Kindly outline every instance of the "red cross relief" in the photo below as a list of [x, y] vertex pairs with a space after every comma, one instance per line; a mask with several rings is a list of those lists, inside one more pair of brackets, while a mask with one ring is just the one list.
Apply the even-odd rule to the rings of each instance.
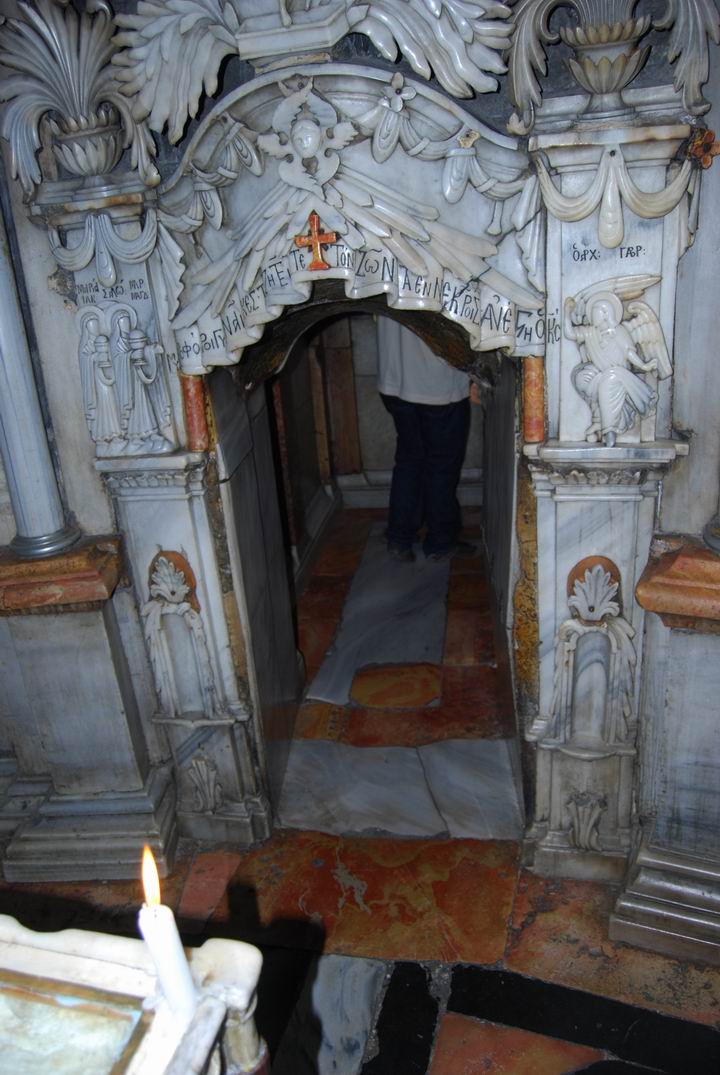
[[321, 232], [319, 215], [314, 211], [309, 214], [308, 220], [310, 231], [310, 236], [295, 236], [295, 244], [299, 247], [311, 247], [313, 256], [311, 262], [307, 267], [307, 271], [317, 271], [328, 270], [331, 266], [322, 258], [321, 245], [333, 244], [337, 242], [337, 234], [333, 232]]

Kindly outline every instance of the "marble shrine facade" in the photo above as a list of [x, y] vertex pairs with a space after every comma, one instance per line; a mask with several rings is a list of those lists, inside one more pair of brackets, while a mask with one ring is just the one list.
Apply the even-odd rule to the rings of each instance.
[[2, 132], [6, 174], [0, 293], [0, 445], [6, 493], [0, 501], [0, 825], [6, 879], [134, 878], [143, 842], [167, 869], [179, 836], [248, 847], [268, 836], [301, 683], [286, 581], [264, 386], [301, 334], [336, 311], [381, 311], [400, 318], [483, 384], [507, 512], [487, 496], [489, 557], [511, 651], [526, 808], [525, 859], [541, 874], [613, 881], [623, 886], [610, 925], [611, 937], [666, 952], [720, 963], [720, 541], [716, 516], [720, 464], [715, 285], [720, 268], [719, 189], [710, 106], [720, 107], [715, 0], [519, 0], [507, 4], [478, 0], [132, 0], [114, 14], [104, 0], [12, 4], [0, 29]]

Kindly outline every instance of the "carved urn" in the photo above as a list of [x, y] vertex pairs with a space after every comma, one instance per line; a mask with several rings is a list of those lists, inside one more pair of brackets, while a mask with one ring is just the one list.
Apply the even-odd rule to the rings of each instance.
[[635, 3], [630, 0], [598, 0], [594, 2], [576, 5], [582, 13], [579, 26], [560, 28], [561, 39], [575, 52], [575, 58], [566, 62], [576, 81], [592, 96], [587, 111], [592, 112], [609, 112], [624, 108], [621, 92], [636, 76], [644, 64], [650, 47], [637, 48], [638, 43], [650, 28], [651, 20], [649, 14], [638, 18], [629, 17]]
[[97, 110], [86, 115], [64, 117], [58, 120], [50, 119], [50, 125], [53, 135], [53, 148], [55, 156], [64, 169], [74, 176], [85, 177], [103, 176], [112, 171], [119, 161], [124, 147], [124, 135], [116, 109], [111, 104], [101, 104]]

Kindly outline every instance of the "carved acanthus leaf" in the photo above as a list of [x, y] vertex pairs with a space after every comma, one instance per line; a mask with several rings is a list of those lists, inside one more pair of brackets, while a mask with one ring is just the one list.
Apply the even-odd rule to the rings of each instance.
[[707, 111], [711, 105], [703, 98], [701, 88], [709, 77], [708, 37], [716, 44], [720, 43], [720, 17], [714, 0], [667, 0], [666, 10], [662, 18], [654, 22], [657, 29], [672, 29], [668, 50], [668, 59], [672, 62], [677, 61], [675, 76], [675, 88], [682, 92], [684, 106], [694, 114], [701, 114]]
[[[470, 97], [475, 92], [491, 92], [497, 88], [497, 76], [506, 70], [501, 54], [507, 49], [513, 30], [510, 6], [491, 0], [339, 0], [307, 0], [304, 6], [305, 19], [294, 24], [289, 4], [243, 6], [240, 0], [140, 0], [136, 14], [119, 14], [116, 20], [121, 29], [113, 40], [120, 49], [113, 58], [115, 77], [132, 103], [136, 119], [148, 118], [150, 128], [159, 132], [167, 126], [171, 142], [179, 141], [188, 118], [196, 116], [202, 93], [214, 95], [221, 61], [235, 52], [244, 58], [316, 51], [320, 42], [313, 32], [314, 11], [326, 32], [328, 12], [335, 17], [334, 42], [350, 30], [367, 35], [382, 55], [394, 62], [400, 52], [416, 73], [428, 80], [433, 74], [448, 93], [458, 97]], [[259, 53], [253, 51], [254, 34], [263, 23], [258, 39]]]
[[[374, 0], [368, 5], [353, 5], [348, 13], [354, 32], [366, 34], [384, 57], [394, 62], [400, 52], [416, 73], [427, 79], [433, 74], [448, 92], [457, 97], [470, 97], [473, 90], [481, 93], [494, 91], [497, 87], [496, 75], [506, 70], [500, 53], [507, 48], [513, 29], [510, 6], [490, 0]], [[365, 16], [356, 21], [354, 15], [365, 11]]]
[[35, 155], [40, 147], [39, 125], [44, 115], [49, 115], [55, 155], [64, 168], [74, 175], [84, 177], [108, 174], [116, 166], [124, 148], [131, 148], [131, 167], [137, 168], [146, 185], [157, 185], [160, 177], [152, 161], [156, 149], [147, 128], [133, 116], [127, 99], [121, 95], [111, 65], [113, 27], [110, 10], [104, 0], [94, 0], [79, 17], [73, 7], [58, 0], [34, 0], [34, 5], [19, 3], [21, 17], [9, 19], [0, 31], [0, 63], [14, 74], [0, 83], [0, 99], [8, 101], [1, 132], [11, 145], [11, 169], [29, 195], [42, 178]]
[[126, 47], [113, 56], [116, 76], [127, 96], [133, 98], [133, 113], [139, 120], [147, 117], [150, 128], [159, 132], [169, 123], [169, 140], [174, 143], [180, 140], [188, 117], [196, 116], [203, 91], [212, 97], [217, 88], [217, 76], [222, 59], [236, 51], [236, 35], [241, 27], [233, 4], [214, 0], [169, 0], [163, 3], [156, 0], [140, 0], [136, 14], [119, 14], [115, 20], [122, 29], [114, 38], [114, 44]]

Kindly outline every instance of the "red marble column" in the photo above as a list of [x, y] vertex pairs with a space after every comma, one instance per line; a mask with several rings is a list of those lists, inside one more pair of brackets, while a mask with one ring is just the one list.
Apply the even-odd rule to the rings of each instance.
[[523, 438], [525, 443], [542, 443], [545, 438], [545, 403], [544, 380], [544, 359], [540, 356], [527, 356], [522, 360], [523, 368]]
[[210, 445], [210, 439], [205, 407], [205, 390], [202, 376], [180, 374], [187, 440], [188, 451], [199, 452], [207, 451]]

